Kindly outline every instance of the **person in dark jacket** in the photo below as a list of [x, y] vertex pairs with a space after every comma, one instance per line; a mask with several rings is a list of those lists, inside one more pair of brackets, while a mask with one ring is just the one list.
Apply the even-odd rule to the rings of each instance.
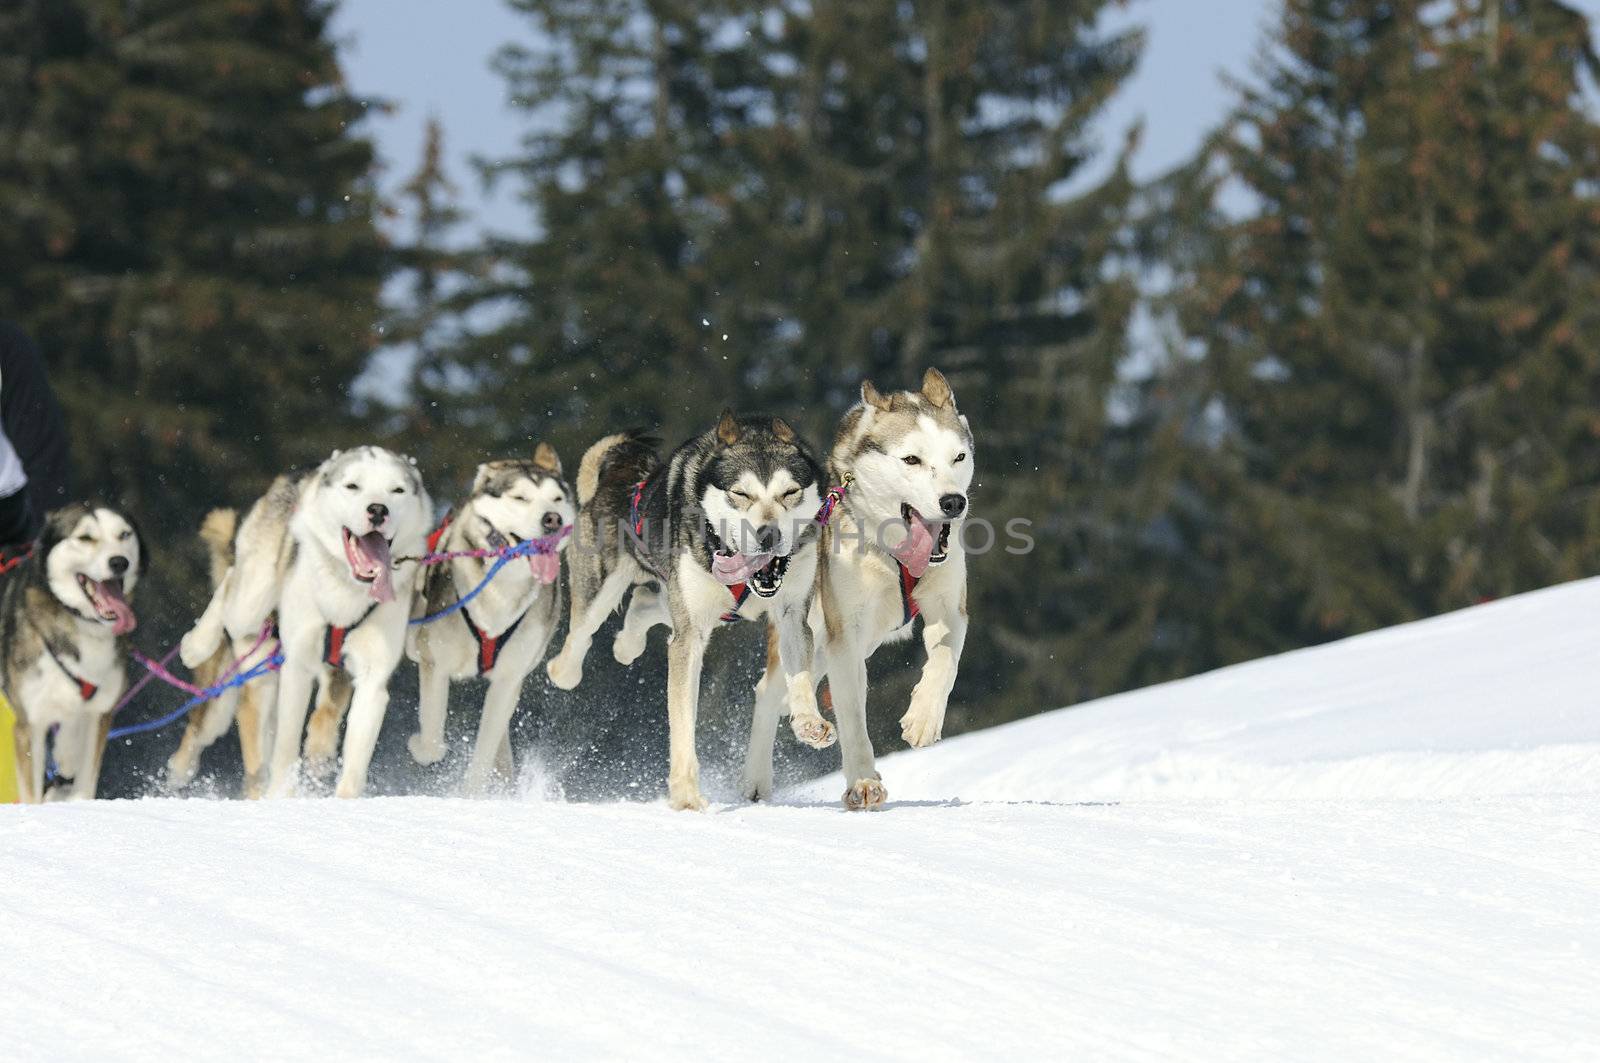
[[71, 473], [68, 438], [62, 412], [50, 386], [38, 350], [20, 328], [0, 320], [0, 548], [16, 547], [30, 542], [41, 528], [45, 514], [69, 502]]

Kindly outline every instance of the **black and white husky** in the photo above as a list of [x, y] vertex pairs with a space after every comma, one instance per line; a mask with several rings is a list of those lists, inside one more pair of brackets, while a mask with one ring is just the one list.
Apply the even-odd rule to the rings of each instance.
[[[36, 804], [47, 797], [94, 798], [112, 710], [126, 688], [126, 636], [137, 624], [129, 599], [149, 560], [143, 541], [132, 521], [114, 509], [75, 503], [50, 514], [30, 556], [0, 575], [0, 684], [16, 713], [14, 740], [21, 801]], [[46, 767], [53, 760], [54, 780]]]
[[812, 636], [806, 622], [815, 583], [821, 470], [811, 453], [785, 421], [769, 418], [738, 418], [726, 411], [715, 428], [683, 444], [662, 464], [656, 454], [655, 441], [635, 432], [608, 436], [591, 447], [580, 462], [577, 540], [568, 554], [572, 601], [571, 622], [565, 647], [547, 666], [551, 681], [566, 690], [581, 682], [583, 663], [596, 629], [637, 583], [627, 620], [613, 650], [620, 662], [631, 663], [643, 649], [646, 631], [655, 623], [670, 623], [668, 701], [670, 736], [669, 803], [676, 809], [703, 809], [695, 737], [702, 660], [711, 634], [729, 620], [766, 618], [775, 629], [794, 732], [799, 739], [819, 749], [833, 744], [833, 728], [819, 714], [811, 672]]
[[[848, 488], [823, 533], [816, 604], [809, 617], [817, 642], [815, 676], [828, 679], [847, 783], [843, 801], [849, 809], [877, 808], [886, 798], [867, 731], [867, 659], [883, 644], [909, 638], [919, 615], [927, 661], [900, 722], [903, 739], [915, 748], [929, 745], [941, 738], [948, 699], [957, 674], [967, 630], [966, 561], [958, 526], [968, 512], [968, 495], [973, 475], [973, 437], [944, 375], [929, 368], [920, 392], [904, 391], [883, 395], [869, 381], [862, 385], [862, 400], [843, 417], [829, 460], [829, 477]], [[786, 697], [769, 657], [768, 669], [758, 689], [743, 786], [747, 798], [767, 797], [773, 782], [772, 746]]]
[[[506, 564], [469, 604], [429, 624], [412, 628], [407, 651], [420, 668], [419, 730], [408, 740], [411, 753], [420, 764], [434, 764], [445, 754], [444, 728], [451, 680], [478, 677], [489, 680], [478, 731], [465, 782], [467, 792], [482, 792], [498, 763], [502, 776], [512, 774], [509, 725], [526, 677], [543, 658], [561, 614], [560, 555], [538, 552]], [[501, 549], [526, 541], [557, 536], [574, 522], [576, 507], [555, 450], [541, 442], [531, 460], [505, 460], [479, 465], [470, 496], [455, 512], [431, 547], [441, 553], [466, 553]], [[495, 558], [460, 557], [429, 568], [420, 587], [421, 611], [428, 616], [444, 611], [480, 586]]]
[[[388, 703], [388, 682], [403, 653], [417, 570], [416, 563], [395, 563], [396, 557], [420, 557], [433, 520], [432, 505], [417, 470], [407, 459], [370, 445], [334, 454], [312, 473], [299, 477], [280, 476], [240, 523], [233, 545], [234, 560], [203, 615], [181, 643], [181, 658], [191, 669], [202, 666], [225, 645], [248, 647], [275, 613], [284, 660], [278, 680], [275, 708], [263, 722], [263, 744], [270, 733], [271, 756], [267, 792], [271, 797], [291, 794], [298, 785], [302, 738], [313, 688], [343, 671], [350, 679], [349, 712], [336, 795], [353, 798], [364, 792], [370, 762]], [[325, 736], [334, 732], [345, 705], [333, 702]]]

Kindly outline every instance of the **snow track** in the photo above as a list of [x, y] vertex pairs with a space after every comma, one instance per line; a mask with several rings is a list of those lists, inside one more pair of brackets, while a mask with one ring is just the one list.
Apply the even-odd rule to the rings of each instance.
[[890, 1058], [1594, 1058], [1600, 1048], [1600, 638], [1600, 584], [1588, 582], [1042, 717], [884, 760], [892, 807], [871, 816], [837, 810], [838, 778], [819, 781], [780, 806], [720, 807], [705, 816], [669, 813], [662, 804], [577, 804], [400, 798], [255, 804], [194, 800], [0, 808], [0, 935], [13, 971], [0, 1002], [6, 1056], [58, 1058], [686, 1058], [862, 1056]]

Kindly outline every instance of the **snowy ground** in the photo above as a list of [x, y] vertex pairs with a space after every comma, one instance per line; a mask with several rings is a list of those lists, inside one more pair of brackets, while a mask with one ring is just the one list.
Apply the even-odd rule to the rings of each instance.
[[661, 805], [380, 799], [356, 803], [144, 801], [0, 810], [0, 931], [14, 974], [0, 994], [0, 1055], [88, 1058], [707, 1057], [869, 1054], [888, 1058], [1059, 1057], [1594, 1058], [1600, 1049], [1600, 615], [1600, 582], [1589, 581], [1024, 722], [883, 761], [892, 807], [872, 816], [837, 810], [838, 778], [811, 785], [776, 807], [723, 807], [706, 816], [670, 813]]

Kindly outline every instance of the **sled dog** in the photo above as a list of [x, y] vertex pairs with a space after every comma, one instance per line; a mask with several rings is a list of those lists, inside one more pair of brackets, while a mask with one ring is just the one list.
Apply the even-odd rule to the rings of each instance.
[[[882, 644], [909, 638], [919, 614], [927, 659], [900, 723], [903, 739], [915, 748], [930, 745], [941, 737], [948, 698], [956, 677], [967, 629], [966, 560], [959, 535], [973, 475], [973, 438], [945, 376], [929, 368], [919, 392], [880, 393], [869, 381], [862, 384], [861, 401], [843, 417], [829, 460], [830, 482], [848, 485], [822, 536], [817, 595], [809, 617], [817, 645], [814, 676], [827, 678], [838, 731], [846, 785], [843, 802], [850, 809], [875, 808], [887, 795], [877, 770], [866, 724], [867, 660]], [[742, 791], [751, 800], [769, 796], [773, 785], [773, 742], [786, 691], [769, 652], [767, 671], [758, 686]]]
[[546, 666], [551, 680], [565, 690], [577, 686], [594, 632], [633, 587], [633, 600], [613, 653], [625, 665], [637, 658], [653, 623], [670, 623], [668, 701], [670, 737], [669, 802], [676, 809], [702, 809], [695, 731], [702, 662], [712, 632], [730, 620], [766, 618], [774, 628], [795, 736], [819, 749], [834, 742], [833, 728], [819, 715], [811, 672], [812, 636], [806, 622], [815, 583], [820, 469], [810, 451], [784, 420], [724, 414], [713, 429], [681, 445], [663, 464], [656, 455], [656, 441], [635, 431], [604, 437], [586, 452], [579, 467], [577, 541], [568, 553], [572, 617], [565, 646]]
[[95, 795], [113, 708], [126, 689], [126, 635], [136, 628], [136, 616], [128, 600], [149, 562], [144, 542], [132, 520], [114, 509], [79, 503], [51, 512], [30, 555], [0, 576], [0, 682], [15, 712], [14, 742], [20, 799], [27, 804], [57, 798], [92, 799]]
[[[387, 684], [402, 655], [417, 575], [415, 563], [396, 563], [396, 558], [421, 556], [432, 520], [432, 504], [411, 462], [382, 448], [368, 446], [334, 453], [309, 475], [279, 477], [240, 523], [233, 541], [233, 560], [203, 615], [181, 643], [180, 656], [191, 669], [204, 665], [225, 646], [249, 648], [275, 613], [283, 660], [273, 703], [258, 734], [263, 750], [271, 744], [265, 792], [271, 797], [291, 794], [298, 784], [302, 738], [313, 687], [320, 687], [321, 707], [304, 746], [311, 765], [330, 763], [339, 720], [349, 707], [337, 796], [361, 795], [388, 701]], [[241, 720], [241, 744], [249, 742], [247, 721]], [[347, 675], [348, 699], [339, 687]]]
[[[190, 784], [198, 769], [200, 755], [237, 722], [244, 775], [241, 794], [250, 800], [262, 797], [267, 776], [263, 768], [264, 746], [271, 738], [266, 732], [276, 703], [277, 673], [268, 670], [242, 686], [227, 686], [216, 699], [200, 703], [189, 715], [179, 747], [168, 761], [164, 785], [172, 791]], [[306, 755], [312, 775], [327, 775], [335, 758], [339, 723], [348, 707], [351, 689], [348, 675], [341, 669], [324, 667], [318, 685], [318, 704], [309, 721]], [[211, 658], [191, 668], [196, 684], [207, 689], [234, 675], [247, 673], [270, 658], [276, 649], [275, 624], [270, 618], [262, 628], [237, 645], [225, 632]], [[233, 509], [216, 509], [201, 524], [200, 537], [209, 555], [211, 584], [214, 592], [228, 579], [233, 563], [238, 514]]]
[[[444, 728], [451, 680], [482, 677], [488, 680], [477, 736], [465, 779], [467, 792], [483, 792], [497, 764], [504, 779], [512, 775], [509, 725], [527, 674], [543, 659], [561, 614], [560, 554], [534, 553], [506, 564], [468, 605], [432, 623], [412, 629], [407, 649], [420, 668], [419, 730], [408, 740], [411, 753], [420, 764], [435, 764], [445, 753]], [[479, 465], [470, 495], [455, 511], [430, 545], [435, 551], [452, 553], [500, 549], [523, 542], [557, 535], [574, 522], [576, 507], [555, 450], [541, 442], [530, 460], [503, 460]], [[461, 557], [432, 567], [421, 577], [422, 614], [431, 616], [453, 605], [480, 585], [496, 559]]]

